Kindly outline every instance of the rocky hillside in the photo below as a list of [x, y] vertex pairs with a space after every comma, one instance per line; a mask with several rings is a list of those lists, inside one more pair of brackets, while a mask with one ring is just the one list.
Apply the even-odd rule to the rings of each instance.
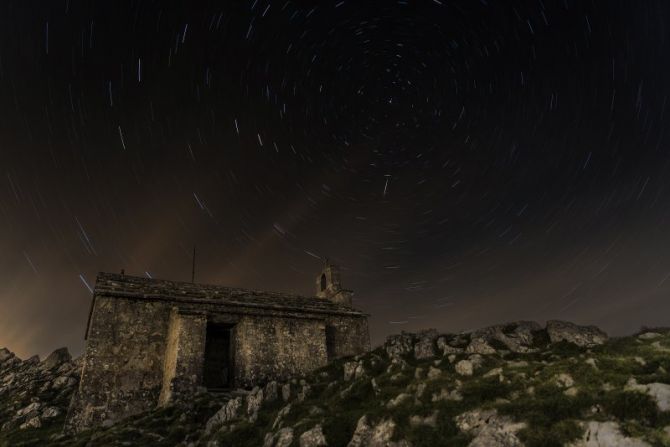
[[519, 322], [491, 327], [465, 334], [439, 334], [434, 331], [393, 336], [381, 347], [365, 355], [337, 361], [310, 375], [284, 383], [273, 382], [252, 390], [240, 390], [224, 395], [211, 395], [204, 391], [185, 402], [134, 417], [116, 425], [85, 432], [74, 437], [60, 434], [66, 402], [76, 381], [76, 365], [64, 351], [57, 351], [43, 362], [33, 358], [22, 362], [5, 350], [0, 357], [0, 445], [112, 446], [262, 446], [266, 447], [369, 446], [473, 446], [477, 447], [518, 446], [631, 447], [670, 446], [670, 330], [647, 329], [633, 336], [608, 340], [606, 334], [596, 328], [551, 321], [544, 327], [532, 322]]
[[13, 445], [12, 440], [28, 437], [42, 439], [59, 432], [63, 424], [71, 396], [78, 383], [80, 365], [77, 361], [73, 361], [67, 349], [63, 348], [55, 351], [42, 361], [36, 356], [23, 361], [6, 349], [0, 349], [0, 446]]

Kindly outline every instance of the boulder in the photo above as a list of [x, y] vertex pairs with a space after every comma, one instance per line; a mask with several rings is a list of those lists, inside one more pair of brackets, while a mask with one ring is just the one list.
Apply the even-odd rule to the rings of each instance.
[[670, 385], [662, 383], [638, 384], [636, 380], [631, 377], [628, 381], [625, 387], [625, 390], [632, 391], [636, 391], [648, 394], [650, 396], [655, 400], [660, 411], [670, 411]]
[[583, 437], [578, 441], [570, 444], [570, 447], [651, 447], [651, 445], [641, 439], [627, 437], [622, 434], [617, 423], [610, 421], [606, 422], [590, 421], [582, 424], [584, 431]]
[[574, 344], [580, 347], [591, 347], [603, 344], [607, 341], [608, 337], [606, 333], [594, 326], [581, 326], [568, 322], [556, 320], [551, 320], [547, 322], [546, 329], [549, 338], [552, 343], [557, 343], [562, 341], [566, 341]]
[[327, 446], [327, 443], [324, 434], [323, 434], [321, 425], [316, 425], [316, 426], [302, 434], [299, 439], [299, 447], [322, 447]]
[[462, 360], [458, 362], [457, 362], [455, 366], [455, 370], [459, 375], [466, 376], [472, 376], [474, 372], [474, 367], [473, 363], [469, 360]]

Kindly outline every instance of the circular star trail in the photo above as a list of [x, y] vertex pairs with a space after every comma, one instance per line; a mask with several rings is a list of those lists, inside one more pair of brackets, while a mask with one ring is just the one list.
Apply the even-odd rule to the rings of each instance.
[[609, 1], [323, 1], [314, 6], [292, 1], [178, 2], [171, 6], [157, 1], [96, 2], [72, 0], [27, 2], [10, 0], [0, 6], [0, 341], [23, 355], [67, 345], [80, 350], [96, 271], [108, 271], [189, 281], [193, 248], [197, 248], [196, 282], [313, 294], [313, 279], [326, 258], [342, 266], [344, 287], [355, 289], [355, 305], [371, 314], [373, 343], [396, 331], [433, 327], [456, 332], [507, 320], [560, 318], [598, 325], [614, 333], [630, 332], [642, 325], [667, 325], [670, 289], [668, 160], [668, 21], [670, 6], [660, 0], [637, 4]]

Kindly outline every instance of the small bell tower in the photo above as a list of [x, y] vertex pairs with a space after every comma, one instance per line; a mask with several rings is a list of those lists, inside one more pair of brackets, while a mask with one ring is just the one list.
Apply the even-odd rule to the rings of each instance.
[[316, 279], [316, 287], [317, 291], [316, 296], [319, 298], [329, 299], [335, 303], [350, 306], [352, 305], [352, 299], [353, 291], [341, 288], [340, 270], [338, 266], [333, 264], [326, 260], [322, 271]]

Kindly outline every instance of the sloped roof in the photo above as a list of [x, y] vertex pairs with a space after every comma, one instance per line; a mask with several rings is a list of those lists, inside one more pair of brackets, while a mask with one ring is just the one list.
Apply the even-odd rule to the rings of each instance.
[[279, 310], [299, 311], [317, 313], [345, 314], [352, 316], [365, 314], [350, 307], [335, 303], [327, 299], [315, 297], [307, 297], [295, 294], [245, 289], [174, 281], [108, 273], [99, 273], [97, 279], [94, 291], [94, 296], [106, 296], [143, 299], [158, 299], [179, 302], [218, 304], [224, 306]]

